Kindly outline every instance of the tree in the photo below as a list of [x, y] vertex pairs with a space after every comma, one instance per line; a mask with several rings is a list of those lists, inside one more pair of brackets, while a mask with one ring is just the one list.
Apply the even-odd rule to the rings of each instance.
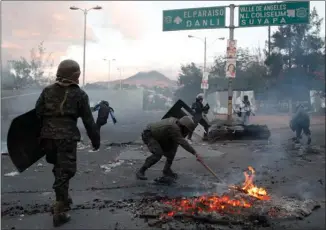
[[203, 74], [201, 70], [193, 63], [190, 64], [181, 66], [181, 73], [179, 73], [178, 82], [179, 87], [176, 91], [175, 94], [175, 98], [176, 100], [180, 99], [184, 101], [184, 102], [188, 104], [192, 103], [198, 93], [202, 92], [201, 86], [202, 74]]
[[270, 77], [274, 79], [278, 79], [280, 75], [286, 73], [290, 74], [291, 73], [286, 71], [292, 68], [301, 68], [306, 73], [316, 71], [320, 65], [325, 65], [325, 58], [323, 55], [323, 47], [325, 47], [325, 41], [320, 35], [320, 31], [323, 18], [320, 18], [315, 8], [314, 7], [310, 15], [310, 24], [300, 24], [279, 26], [277, 31], [272, 34], [271, 43], [271, 54], [269, 57], [266, 52], [267, 59], [266, 57], [265, 64], [270, 68]]
[[[237, 51], [236, 74], [236, 78], [233, 80], [236, 86], [240, 88], [245, 88], [252, 89], [258, 91], [265, 88], [265, 84], [267, 72], [267, 68], [264, 63], [264, 59], [262, 51], [259, 49], [255, 49], [251, 51], [240, 47]], [[210, 70], [210, 83], [214, 83], [211, 85], [216, 85], [216, 83], [220, 90], [225, 90], [228, 81], [225, 77], [225, 65], [226, 61], [223, 56], [216, 56], [213, 67]]]
[[[24, 57], [20, 57], [20, 59], [16, 60], [12, 60], [8, 61], [8, 67], [10, 70], [9, 78], [13, 78], [13, 84], [12, 88], [20, 89], [35, 85], [39, 87], [49, 83], [54, 80], [54, 78], [50, 70], [53, 66], [52, 53], [47, 54], [46, 50], [44, 46], [42, 41], [37, 48], [31, 49], [30, 54], [30, 61]], [[49, 73], [46, 76], [45, 72], [47, 69]]]
[[14, 89], [15, 81], [13, 74], [10, 72], [9, 67], [8, 65], [7, 65], [3, 67], [1, 73], [1, 89], [6, 89], [10, 90]]

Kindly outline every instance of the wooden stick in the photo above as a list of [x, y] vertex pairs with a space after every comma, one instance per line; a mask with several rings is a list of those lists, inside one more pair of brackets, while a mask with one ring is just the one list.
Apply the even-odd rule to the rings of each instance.
[[212, 169], [203, 162], [201, 158], [200, 160], [197, 160], [213, 175], [218, 181], [219, 179], [219, 181], [224, 183], [215, 173]]

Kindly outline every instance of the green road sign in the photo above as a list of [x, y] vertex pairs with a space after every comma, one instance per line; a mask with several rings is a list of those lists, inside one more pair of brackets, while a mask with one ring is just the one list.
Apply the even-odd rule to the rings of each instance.
[[206, 7], [204, 8], [178, 9], [176, 10], [167, 10], [163, 11], [163, 31], [170, 31], [189, 30], [202, 29], [225, 28], [225, 7]]
[[294, 24], [300, 24], [309, 23], [309, 19], [310, 5], [308, 1], [293, 2], [289, 1], [290, 2], [273, 3], [263, 4], [247, 5], [243, 5], [239, 6], [239, 27], [267, 26], [279, 25]]

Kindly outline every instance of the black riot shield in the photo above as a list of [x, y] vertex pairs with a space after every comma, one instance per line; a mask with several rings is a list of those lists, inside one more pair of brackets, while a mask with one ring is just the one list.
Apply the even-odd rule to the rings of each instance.
[[[174, 117], [179, 119], [184, 116], [191, 116], [193, 119], [193, 111], [186, 103], [181, 100], [178, 100], [162, 118], [163, 119], [171, 117]], [[198, 122], [204, 127], [209, 127], [208, 121], [204, 118], [203, 118]]]
[[41, 122], [37, 116], [35, 109], [30, 111], [15, 118], [10, 125], [7, 137], [7, 146], [9, 155], [13, 163], [16, 167], [19, 172], [23, 172], [32, 165], [45, 155], [42, 150], [40, 146], [40, 138]]

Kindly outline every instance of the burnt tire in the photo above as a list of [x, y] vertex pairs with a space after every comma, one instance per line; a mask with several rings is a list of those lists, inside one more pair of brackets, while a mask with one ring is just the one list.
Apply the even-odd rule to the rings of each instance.
[[247, 125], [249, 126], [245, 126], [245, 130], [244, 135], [249, 138], [250, 136], [253, 139], [263, 139], [265, 140], [270, 138], [271, 134], [271, 133], [267, 125]]

